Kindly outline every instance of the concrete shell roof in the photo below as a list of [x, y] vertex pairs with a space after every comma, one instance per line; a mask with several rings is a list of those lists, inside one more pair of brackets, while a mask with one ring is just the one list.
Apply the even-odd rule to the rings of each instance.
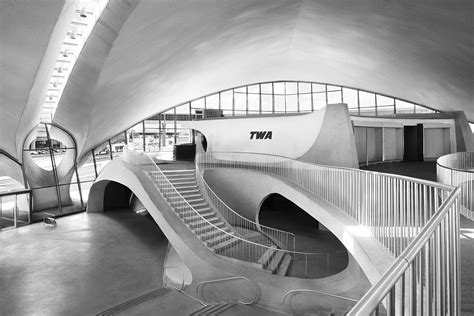
[[[192, 98], [238, 85], [262, 81], [281, 80], [299, 80], [318, 81], [357, 87], [406, 99], [445, 111], [464, 110], [469, 120], [474, 121], [474, 65], [473, 18], [474, 6], [472, 1], [403, 1], [283, 0], [268, 1], [254, 0], [232, 1], [147, 1], [141, 0], [126, 21], [101, 68], [97, 83], [87, 103], [75, 107], [65, 99], [60, 101], [55, 120], [78, 137], [84, 151], [147, 116]], [[79, 89], [68, 93], [85, 93]]]

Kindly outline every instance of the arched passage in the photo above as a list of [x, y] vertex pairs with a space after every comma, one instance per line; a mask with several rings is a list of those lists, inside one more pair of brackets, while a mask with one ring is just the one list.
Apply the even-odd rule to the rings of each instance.
[[337, 273], [342, 271], [348, 266], [349, 260], [346, 249], [336, 236], [323, 226], [313, 217], [290, 200], [278, 193], [272, 193], [265, 198], [262, 202], [258, 214], [258, 220], [260, 224], [294, 233], [296, 239], [295, 250], [300, 252], [317, 253], [327, 253], [326, 258], [329, 262], [330, 273]]
[[146, 244], [152, 241], [154, 251], [159, 253], [159, 259], [158, 266], [162, 266], [163, 272], [162, 278], [163, 284], [167, 287], [180, 288], [192, 282], [192, 276], [191, 272], [184, 262], [174, 249], [169, 240], [153, 217], [149, 213], [137, 194], [124, 184], [109, 180], [103, 180], [94, 183], [91, 188], [88, 209], [88, 213], [101, 212], [105, 212], [104, 216], [113, 217], [117, 223], [127, 229], [132, 231], [138, 238], [143, 239]]

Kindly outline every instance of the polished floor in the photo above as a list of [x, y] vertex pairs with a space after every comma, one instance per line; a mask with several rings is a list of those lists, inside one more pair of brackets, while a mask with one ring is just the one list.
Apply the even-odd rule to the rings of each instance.
[[[99, 214], [91, 214], [83, 213], [64, 217], [57, 220], [58, 224], [56, 228], [39, 223], [0, 233], [1, 254], [0, 259], [0, 315], [93, 315], [135, 297], [162, 287], [163, 261], [167, 247], [168, 241], [151, 218], [138, 215], [128, 210], [117, 210]], [[183, 301], [183, 307], [189, 305], [189, 310], [199, 308], [199, 304], [188, 299], [183, 299], [179, 293], [179, 302]]]

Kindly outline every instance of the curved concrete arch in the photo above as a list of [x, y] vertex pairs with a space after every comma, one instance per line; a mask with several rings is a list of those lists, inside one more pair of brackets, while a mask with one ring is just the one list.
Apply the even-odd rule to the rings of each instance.
[[252, 171], [236, 169], [224, 169], [207, 169], [204, 174], [205, 179], [218, 196], [232, 208], [248, 219], [257, 220], [260, 206], [265, 197], [275, 193], [280, 194], [294, 203], [330, 230], [341, 242], [357, 261], [371, 283], [379, 280], [382, 275], [394, 260], [393, 255], [373, 238], [368, 230], [360, 225], [348, 215], [322, 200], [301, 189], [294, 184], [282, 178]]
[[359, 267], [355, 264], [350, 264], [347, 269], [335, 275], [320, 279], [301, 279], [276, 275], [271, 275], [263, 271], [257, 270], [241, 261], [236, 262], [235, 260], [217, 255], [208, 249], [182, 222], [171, 209], [168, 204], [157, 190], [149, 177], [140, 169], [132, 165], [124, 163], [120, 158], [112, 161], [104, 168], [91, 188], [87, 209], [90, 213], [103, 211], [104, 203], [103, 199], [106, 186], [112, 181], [119, 183], [129, 188], [132, 192], [143, 204], [160, 228], [180, 257], [192, 273], [192, 283], [185, 289], [191, 294], [196, 295], [196, 288], [201, 281], [217, 280], [237, 276], [243, 276], [253, 281], [260, 291], [257, 304], [283, 311], [283, 297], [289, 290], [306, 289], [312, 289], [333, 294], [346, 292], [359, 285]]

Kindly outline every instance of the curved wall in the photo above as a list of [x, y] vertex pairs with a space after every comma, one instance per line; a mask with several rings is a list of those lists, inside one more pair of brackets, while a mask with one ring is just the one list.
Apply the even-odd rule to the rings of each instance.
[[290, 182], [280, 178], [262, 173], [236, 169], [207, 169], [204, 174], [205, 179], [217, 195], [230, 207], [252, 221], [258, 221], [258, 214], [262, 203], [269, 194], [278, 193], [294, 203], [330, 230], [341, 242], [356, 260], [366, 275], [370, 282], [376, 282], [386, 270], [393, 261], [394, 257], [372, 237], [370, 232], [361, 226], [349, 216], [336, 208], [306, 192]]
[[193, 121], [184, 123], [185, 126], [199, 131], [205, 135], [208, 146], [207, 151], [216, 152], [250, 152], [277, 155], [319, 164], [358, 168], [357, 153], [349, 113], [345, 104], [328, 105], [321, 110], [308, 114], [279, 117], [236, 118]]
[[[347, 291], [363, 285], [363, 290], [357, 288], [357, 296], [367, 289], [368, 284], [359, 284], [359, 268], [350, 260], [349, 266], [345, 271], [329, 277], [320, 279], [302, 279], [269, 274], [236, 262], [231, 259], [214, 254], [188, 229], [170, 208], [166, 201], [162, 198], [149, 177], [140, 169], [117, 159], [108, 164], [102, 171], [91, 189], [88, 204], [88, 212], [102, 212], [104, 208], [104, 196], [108, 183], [112, 181], [122, 184], [131, 190], [143, 204], [170, 242], [177, 253], [192, 273], [192, 283], [184, 290], [193, 295], [197, 295], [200, 282], [237, 276], [243, 276], [249, 279], [256, 287], [259, 292], [256, 304], [283, 311], [283, 298], [288, 291], [300, 289], [310, 289], [333, 294]], [[240, 289], [233, 288], [232, 293], [248, 291], [248, 285]]]

